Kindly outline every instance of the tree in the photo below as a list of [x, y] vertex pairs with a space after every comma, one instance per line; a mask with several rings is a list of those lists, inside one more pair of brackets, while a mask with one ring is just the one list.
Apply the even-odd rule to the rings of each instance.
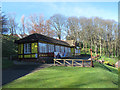
[[54, 36], [54, 30], [52, 30], [50, 24], [51, 26], [51, 24], [50, 20], [47, 20], [45, 21], [43, 16], [42, 15], [36, 16], [38, 15], [31, 15], [30, 17], [29, 15], [28, 21], [26, 23], [26, 27], [30, 34], [35, 33], [43, 34], [44, 35], [52, 37]]
[[25, 34], [25, 17], [26, 16], [22, 15], [21, 20], [21, 26], [22, 24], [21, 29], [21, 33], [24, 34]]
[[76, 41], [74, 42], [79, 41], [78, 39], [78, 35], [80, 28], [80, 23], [78, 18], [74, 17], [69, 17], [67, 20], [67, 30], [68, 34], [67, 39], [69, 35], [69, 39], [74, 40]]
[[16, 34], [18, 26], [18, 24], [15, 19], [15, 14], [8, 14], [8, 23], [7, 27], [9, 30], [11, 35]]
[[54, 31], [55, 29], [56, 35], [59, 39], [63, 38], [61, 37], [63, 33], [64, 35], [65, 23], [66, 19], [65, 16], [64, 16], [60, 14], [56, 14], [51, 17], [50, 18], [51, 29], [52, 27]]
[[44, 32], [44, 17], [41, 15], [38, 16], [34, 14], [34, 15], [29, 16], [28, 21], [26, 23], [26, 27], [30, 34], [35, 33], [37, 33], [44, 34], [45, 30]]
[[50, 28], [51, 23], [50, 20], [46, 20], [45, 22], [44, 29], [46, 31], [45, 34], [46, 35], [50, 37], [51, 37], [55, 36], [55, 32], [54, 34], [55, 30], [52, 30], [51, 26]]
[[8, 22], [7, 24], [7, 18], [5, 14], [1, 13], [0, 14], [0, 34], [3, 34], [8, 32], [7, 26]]

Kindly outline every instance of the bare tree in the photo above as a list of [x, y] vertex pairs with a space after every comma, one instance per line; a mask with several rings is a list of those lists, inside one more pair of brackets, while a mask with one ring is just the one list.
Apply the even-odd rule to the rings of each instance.
[[30, 34], [31, 33], [37, 33], [44, 34], [44, 17], [41, 15], [38, 16], [34, 14], [30, 16], [29, 15], [27, 22], [26, 23], [26, 27]]
[[21, 27], [22, 31], [22, 34], [25, 34], [25, 17], [26, 16], [22, 15], [21, 19], [22, 29]]
[[56, 35], [60, 40], [61, 38], [61, 36], [64, 32], [65, 26], [65, 22], [66, 18], [62, 15], [58, 14], [53, 15], [51, 18], [50, 16], [51, 28], [53, 28], [54, 31], [55, 29]]
[[28, 21], [27, 21], [25, 26], [26, 26], [27, 29], [30, 34], [35, 33], [37, 33], [52, 37], [54, 36], [54, 31], [51, 27], [51, 23], [50, 20], [47, 20], [45, 21], [43, 16], [42, 15], [38, 15], [38, 16], [34, 14], [34, 15], [29, 16]]
[[15, 14], [9, 14], [8, 17], [8, 24], [7, 28], [8, 28], [11, 34], [11, 35], [16, 34], [17, 29], [18, 25], [18, 24], [15, 20]]

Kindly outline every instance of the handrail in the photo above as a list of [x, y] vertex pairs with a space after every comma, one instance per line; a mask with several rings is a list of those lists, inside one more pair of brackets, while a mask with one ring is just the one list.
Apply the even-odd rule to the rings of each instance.
[[56, 60], [73, 60], [82, 61], [82, 60], [86, 61], [90, 61], [92, 60], [80, 59], [53, 59]]
[[[86, 59], [54, 59], [54, 67], [56, 65], [56, 63], [60, 64], [60, 65], [63, 65], [66, 66], [66, 63], [72, 66], [76, 66], [74, 64], [75, 63], [81, 66], [81, 67], [85, 67], [84, 63], [85, 64], [85, 61], [88, 66], [93, 67], [93, 60], [86, 60]], [[75, 61], [82, 61], [81, 65], [81, 64]], [[90, 61], [91, 64], [88, 64], [86, 61]], [[68, 61], [72, 61], [72, 63], [69, 63]], [[63, 61], [63, 64], [60, 62], [59, 61]], [[55, 63], [55, 62], [57, 62]], [[76, 65], [77, 66], [77, 65]]]

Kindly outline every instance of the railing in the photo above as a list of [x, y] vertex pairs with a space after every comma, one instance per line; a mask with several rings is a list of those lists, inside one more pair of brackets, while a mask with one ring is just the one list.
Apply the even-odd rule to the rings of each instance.
[[54, 59], [54, 66], [60, 65], [63, 66], [71, 66], [74, 67], [72, 66], [83, 67], [93, 67], [93, 61], [92, 60], [88, 60], [78, 59]]

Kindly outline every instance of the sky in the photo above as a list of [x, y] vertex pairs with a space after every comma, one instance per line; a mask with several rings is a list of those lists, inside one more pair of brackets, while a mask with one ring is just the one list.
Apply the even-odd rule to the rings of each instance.
[[16, 16], [16, 21], [19, 22], [20, 22], [20, 18], [21, 18], [23, 14], [26, 18], [27, 17], [32, 14], [37, 14], [37, 15], [41, 14], [45, 16], [44, 17], [45, 19], [49, 19], [52, 15], [57, 14], [61, 14], [67, 16], [65, 17], [74, 16], [80, 17], [83, 16], [90, 18], [88, 17], [93, 17], [95, 16], [100, 17], [104, 19], [112, 19], [116, 21], [118, 21], [118, 2], [2, 2], [2, 12], [4, 12], [6, 14], [10, 13], [14, 13]]

